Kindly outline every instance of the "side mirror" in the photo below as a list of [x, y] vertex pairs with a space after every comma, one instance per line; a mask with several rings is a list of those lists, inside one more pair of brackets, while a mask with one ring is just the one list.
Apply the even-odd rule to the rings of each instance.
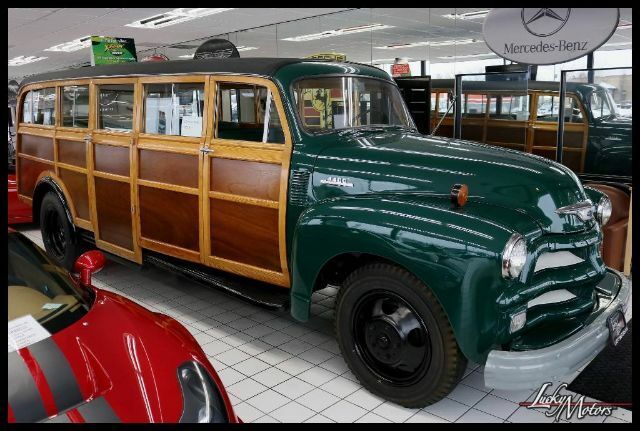
[[100, 271], [105, 266], [105, 257], [103, 253], [97, 250], [91, 250], [78, 257], [74, 264], [74, 272], [79, 273], [80, 275], [80, 282], [85, 285], [91, 285], [91, 275]]

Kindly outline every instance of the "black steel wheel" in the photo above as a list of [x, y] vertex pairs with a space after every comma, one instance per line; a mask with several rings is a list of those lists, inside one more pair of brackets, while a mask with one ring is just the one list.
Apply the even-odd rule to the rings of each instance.
[[40, 224], [43, 243], [48, 254], [56, 263], [68, 270], [73, 270], [73, 265], [80, 251], [78, 242], [74, 236], [74, 231], [73, 227], [69, 222], [64, 206], [56, 194], [52, 192], [48, 192], [43, 198], [40, 209]]
[[353, 373], [368, 390], [377, 395], [407, 407], [422, 407], [439, 401], [455, 388], [466, 366], [466, 359], [460, 350], [445, 312], [435, 296], [420, 280], [404, 269], [385, 263], [374, 263], [354, 271], [345, 281], [336, 298], [335, 328], [339, 345], [344, 358]]

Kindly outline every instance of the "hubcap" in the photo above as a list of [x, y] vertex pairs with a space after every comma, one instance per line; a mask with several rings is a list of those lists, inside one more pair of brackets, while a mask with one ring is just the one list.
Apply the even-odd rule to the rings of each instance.
[[428, 367], [431, 357], [431, 349], [429, 333], [422, 319], [408, 303], [400, 296], [386, 291], [374, 291], [366, 294], [358, 301], [355, 307], [352, 322], [356, 351], [362, 360], [372, 372], [382, 379], [396, 385], [410, 385], [423, 377]]

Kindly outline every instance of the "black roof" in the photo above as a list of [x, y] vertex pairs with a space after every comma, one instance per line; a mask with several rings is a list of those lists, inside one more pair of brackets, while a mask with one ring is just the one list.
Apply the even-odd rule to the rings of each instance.
[[76, 68], [34, 75], [27, 77], [21, 82], [21, 86], [32, 83], [56, 80], [83, 79], [83, 78], [150, 75], [192, 74], [203, 73], [223, 73], [246, 74], [266, 76], [272, 76], [279, 69], [284, 66], [295, 63], [313, 61], [309, 59], [291, 58], [228, 58], [224, 59], [208, 59], [153, 62], [139, 62]]

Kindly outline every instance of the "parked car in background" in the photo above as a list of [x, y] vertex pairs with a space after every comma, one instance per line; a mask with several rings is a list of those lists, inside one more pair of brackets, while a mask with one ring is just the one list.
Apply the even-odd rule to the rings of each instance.
[[[30, 76], [23, 81], [18, 100], [18, 186], [21, 197], [32, 204], [48, 254], [59, 264], [70, 267], [78, 256], [80, 239], [94, 242], [100, 248], [137, 263], [155, 262], [268, 306], [290, 306], [291, 314], [300, 321], [309, 320], [313, 291], [336, 285], [335, 326], [340, 350], [351, 370], [369, 391], [404, 406], [419, 407], [439, 401], [457, 386], [469, 360], [485, 365], [485, 384], [499, 388], [535, 388], [548, 379], [575, 372], [606, 346], [606, 333], [624, 330], [624, 322], [609, 329], [608, 324], [628, 302], [630, 283], [620, 273], [607, 269], [600, 254], [602, 231], [611, 214], [611, 201], [598, 190], [584, 188], [574, 173], [565, 166], [530, 154], [482, 144], [419, 134], [395, 83], [385, 71], [369, 65], [288, 58], [230, 58], [140, 63], [90, 67]], [[561, 289], [562, 296], [546, 294]]]
[[238, 422], [222, 383], [206, 356], [190, 333], [178, 322], [168, 316], [151, 312], [129, 300], [91, 285], [91, 274], [101, 269], [105, 262], [102, 252], [90, 251], [77, 258], [74, 276], [50, 260], [46, 253], [21, 234], [10, 230], [8, 236], [8, 422]]
[[32, 210], [31, 206], [25, 203], [18, 198], [16, 177], [15, 172], [15, 157], [14, 138], [11, 133], [11, 129], [9, 129], [8, 142], [8, 224], [11, 225], [32, 222]]

